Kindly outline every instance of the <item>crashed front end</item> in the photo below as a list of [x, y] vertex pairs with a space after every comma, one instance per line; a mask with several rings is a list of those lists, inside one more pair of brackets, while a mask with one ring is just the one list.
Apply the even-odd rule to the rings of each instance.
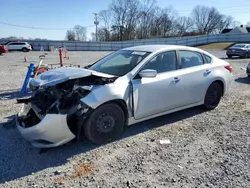
[[[85, 77], [72, 79], [68, 78], [52, 84], [45, 84], [41, 86], [36, 86], [40, 84], [30, 84], [30, 88], [32, 91], [32, 95], [28, 98], [17, 99], [17, 103], [23, 103], [21, 110], [17, 115], [16, 121], [17, 127], [23, 137], [35, 147], [40, 148], [48, 148], [62, 145], [74, 139], [75, 138], [80, 139], [82, 126], [86, 118], [92, 109], [81, 101], [81, 99], [87, 96], [91, 92], [91, 88], [97, 85], [104, 85], [111, 80], [104, 78], [89, 74], [91, 75], [85, 75]], [[38, 83], [34, 81], [33, 83]], [[44, 73], [40, 75], [46, 74]]]

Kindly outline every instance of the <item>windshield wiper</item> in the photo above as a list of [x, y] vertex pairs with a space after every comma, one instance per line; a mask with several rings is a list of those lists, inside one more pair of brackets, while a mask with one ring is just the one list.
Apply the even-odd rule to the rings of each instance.
[[91, 67], [93, 64], [89, 64], [91, 65], [84, 66], [83, 68], [87, 69]]

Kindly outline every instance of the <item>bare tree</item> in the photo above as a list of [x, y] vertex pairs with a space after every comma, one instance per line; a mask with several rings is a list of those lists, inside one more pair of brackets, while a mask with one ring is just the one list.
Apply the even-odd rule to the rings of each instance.
[[212, 7], [202, 6], [199, 5], [195, 7], [192, 12], [192, 16], [194, 23], [195, 26], [197, 30], [198, 31], [204, 34], [206, 33], [209, 34], [213, 32], [218, 26], [221, 22], [223, 16], [218, 12], [216, 8]]
[[104, 26], [99, 29], [98, 30], [97, 34], [99, 39], [101, 40], [108, 41], [110, 40], [110, 34], [111, 20], [112, 16], [111, 18], [111, 12], [108, 10], [102, 10], [101, 12], [100, 10], [99, 16], [100, 20], [104, 23]]
[[80, 25], [76, 25], [74, 28], [75, 36], [76, 36], [76, 40], [85, 41], [86, 41], [87, 37], [86, 34], [87, 36], [87, 32], [86, 28]]
[[[98, 28], [97, 33], [99, 41], [110, 41], [110, 31], [106, 29], [108, 28], [104, 27], [100, 27], [102, 28]], [[93, 41], [95, 41], [95, 39], [93, 40], [93, 35], [94, 37], [94, 39], [96, 35], [94, 34], [96, 33], [91, 33], [92, 36], [93, 34], [92, 38], [92, 42]]]
[[182, 35], [188, 32], [191, 32], [193, 29], [193, 21], [190, 17], [182, 16], [180, 17], [178, 17], [176, 21], [176, 28], [179, 35]]
[[149, 38], [150, 36], [150, 30], [152, 22], [154, 18], [154, 16], [156, 5], [156, 0], [144, 0], [140, 6], [138, 16], [137, 33], [137, 38], [141, 38], [141, 39], [145, 38]]
[[135, 30], [138, 16], [138, 12], [139, 2], [138, 0], [113, 0], [112, 4], [109, 7], [110, 12], [111, 10], [112, 16], [112, 21], [113, 31], [117, 32], [118, 29], [119, 31], [119, 39], [121, 40], [125, 39], [123, 40], [133, 39], [133, 34]]
[[222, 15], [213, 7], [199, 6], [199, 5], [194, 8], [190, 17], [182, 16], [178, 16], [177, 12], [172, 7], [162, 8], [157, 6], [156, 0], [113, 0], [106, 11], [105, 9], [98, 14], [102, 25], [98, 31], [98, 35], [101, 40], [106, 41], [129, 40], [161, 37], [184, 36], [188, 36], [204, 34], [220, 33], [224, 29], [233, 26], [233, 18], [230, 16]]
[[155, 37], [153, 38], [161, 37], [161, 34], [159, 26], [161, 22], [161, 21], [160, 17], [162, 13], [162, 9], [160, 7], [156, 7], [154, 10], [154, 15], [152, 17], [150, 31], [150, 36]]
[[106, 28], [110, 28], [111, 22], [111, 12], [108, 10], [104, 10], [100, 11], [98, 15], [99, 15], [99, 19], [104, 22], [104, 27]]
[[222, 31], [223, 30], [232, 26], [233, 24], [233, 18], [232, 16], [228, 16], [222, 15], [221, 21], [220, 19], [218, 26], [217, 24], [217, 28], [216, 28], [214, 33], [221, 33]]
[[69, 30], [66, 32], [66, 36], [65, 39], [69, 41], [74, 41], [76, 39], [75, 32], [73, 30]]
[[159, 33], [161, 37], [166, 37], [172, 35], [174, 31], [174, 26], [177, 12], [176, 14], [175, 10], [172, 8], [173, 7], [163, 8], [157, 20], [155, 21], [159, 24], [158, 27], [158, 33]]

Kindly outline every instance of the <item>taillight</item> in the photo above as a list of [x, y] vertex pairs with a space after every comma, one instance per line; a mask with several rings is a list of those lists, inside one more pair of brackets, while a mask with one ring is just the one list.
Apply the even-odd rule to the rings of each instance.
[[233, 70], [231, 65], [228, 65], [224, 67], [231, 73], [232, 71]]

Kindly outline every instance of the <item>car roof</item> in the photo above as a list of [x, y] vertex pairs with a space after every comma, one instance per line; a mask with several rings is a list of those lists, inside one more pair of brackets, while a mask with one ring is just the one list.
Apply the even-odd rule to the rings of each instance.
[[233, 44], [236, 45], [250, 45], [247, 43], [235, 43], [237, 44]]
[[123, 50], [127, 50], [140, 51], [151, 52], [155, 52], [163, 50], [176, 50], [181, 49], [194, 50], [203, 51], [197, 48], [185, 46], [177, 45], [155, 45], [151, 44], [153, 45], [142, 45], [131, 47], [121, 49]]

